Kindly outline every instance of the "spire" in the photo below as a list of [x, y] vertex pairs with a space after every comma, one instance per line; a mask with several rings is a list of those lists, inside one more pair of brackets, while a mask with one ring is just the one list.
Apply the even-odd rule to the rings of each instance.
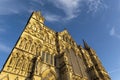
[[83, 40], [84, 48], [86, 49], [90, 49], [90, 48], [85, 40]]

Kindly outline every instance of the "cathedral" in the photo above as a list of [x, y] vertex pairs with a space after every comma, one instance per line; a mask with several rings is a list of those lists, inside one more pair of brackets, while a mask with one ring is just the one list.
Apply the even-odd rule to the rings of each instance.
[[66, 29], [61, 32], [56, 32], [43, 24], [45, 19], [41, 14], [38, 10], [38, 13], [37, 11], [32, 13], [24, 29], [15, 45], [5, 63], [1, 71], [0, 72], [0, 80], [111, 80], [111, 79], [103, 66], [101, 62], [96, 54], [95, 50], [93, 50], [83, 39], [83, 42], [84, 46], [78, 45], [76, 43]]

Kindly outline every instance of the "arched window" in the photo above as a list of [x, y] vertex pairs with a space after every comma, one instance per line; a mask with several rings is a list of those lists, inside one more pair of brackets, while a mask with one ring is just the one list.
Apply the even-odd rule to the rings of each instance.
[[70, 49], [69, 51], [72, 63], [73, 70], [75, 73], [76, 74], [81, 74], [81, 69], [80, 71], [79, 65], [77, 59], [76, 54], [74, 50], [75, 49]]
[[42, 52], [41, 58], [41, 62], [42, 60], [44, 63], [45, 59], [45, 52]]

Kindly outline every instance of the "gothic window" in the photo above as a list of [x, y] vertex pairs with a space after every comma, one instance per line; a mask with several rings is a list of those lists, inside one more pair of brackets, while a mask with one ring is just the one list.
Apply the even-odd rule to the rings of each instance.
[[71, 66], [71, 59], [70, 54], [67, 48], [65, 52], [66, 54], [66, 55], [68, 58], [68, 62]]
[[76, 75], [77, 74], [81, 74], [78, 63], [76, 58], [76, 54], [74, 50], [73, 49], [69, 49], [71, 50], [69, 51], [72, 62], [73, 69]]
[[54, 65], [54, 55], [51, 55], [51, 64]]
[[43, 61], [44, 63], [45, 59], [44, 61], [45, 57], [45, 53], [43, 52], [41, 57], [41, 61]]
[[48, 62], [50, 64], [51, 64], [51, 60], [52, 60], [50, 53], [48, 59], [49, 57]]
[[49, 54], [47, 52], [46, 57], [46, 61], [48, 64], [49, 58]]

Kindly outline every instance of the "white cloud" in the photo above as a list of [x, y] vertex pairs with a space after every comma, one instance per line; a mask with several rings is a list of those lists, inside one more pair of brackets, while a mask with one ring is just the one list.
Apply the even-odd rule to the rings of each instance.
[[90, 12], [94, 13], [98, 11], [99, 9], [103, 8], [107, 8], [107, 6], [101, 1], [103, 0], [86, 0], [86, 1], [88, 8], [88, 12], [87, 10], [88, 14]]
[[117, 68], [109, 72], [109, 74], [116, 73], [116, 72], [120, 72], [120, 68]]
[[[44, 1], [40, 0], [30, 0], [32, 1], [27, 0], [25, 1], [13, 0], [9, 1], [11, 0], [0, 0], [0, 15], [19, 14], [17, 13], [28, 12], [30, 13], [35, 10], [39, 10], [41, 5], [42, 6], [46, 7], [48, 6], [44, 4], [46, 4], [46, 1], [50, 3], [48, 4], [52, 4], [57, 8], [61, 10], [62, 10], [65, 15], [61, 15], [55, 14], [52, 12], [51, 14], [47, 15], [45, 16], [47, 16], [47, 20], [50, 21], [59, 21], [59, 17], [61, 17], [61, 20], [70, 20], [79, 16], [81, 11], [83, 11], [81, 10], [85, 8], [83, 7], [88, 7], [84, 9], [88, 9], [87, 8], [89, 9], [86, 11], [91, 12], [97, 12], [99, 8], [100, 8], [105, 5], [103, 4], [102, 0], [48, 0]], [[44, 13], [48, 10], [43, 10], [44, 12], [42, 13]], [[87, 5], [87, 6], [85, 5], [86, 3]]]
[[120, 38], [120, 34], [116, 31], [115, 27], [112, 27], [111, 31], [110, 29], [110, 35], [115, 37]]
[[56, 1], [52, 0], [49, 2], [51, 2], [58, 8], [62, 10], [63, 10], [66, 15], [67, 16], [63, 19], [68, 19], [66, 20], [72, 19], [78, 16], [78, 15], [80, 11], [79, 7], [80, 8], [81, 1], [83, 0], [54, 0]]
[[2, 43], [0, 43], [0, 51], [7, 52], [11, 51], [10, 50], [10, 48], [4, 44]]
[[[52, 0], [47, 0], [53, 3], [56, 7], [62, 10], [63, 10], [63, 11], [66, 15], [65, 17], [64, 15], [64, 20], [70, 20], [74, 18], [75, 18], [80, 15], [80, 13], [84, 7], [87, 7], [88, 11], [87, 9], [87, 13], [93, 12], [92, 13], [98, 12], [97, 11], [101, 8], [106, 8], [106, 6], [103, 2], [102, 0], [54, 0], [56, 1]], [[86, 3], [87, 6], [85, 6]]]
[[60, 20], [60, 16], [58, 16], [53, 14], [47, 13], [46, 12], [44, 16], [46, 20], [51, 22], [55, 22]]

